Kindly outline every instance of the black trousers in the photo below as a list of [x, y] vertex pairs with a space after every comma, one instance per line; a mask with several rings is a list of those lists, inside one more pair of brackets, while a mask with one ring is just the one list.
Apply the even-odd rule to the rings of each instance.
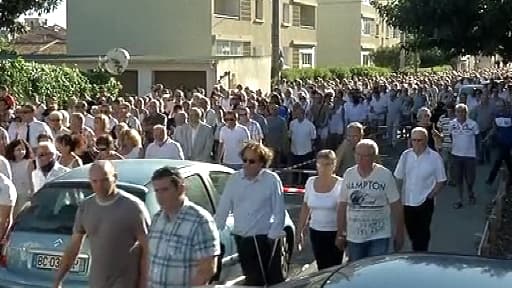
[[430, 226], [434, 209], [434, 199], [427, 198], [424, 203], [419, 206], [404, 206], [404, 217], [405, 223], [409, 238], [412, 244], [413, 251], [428, 251], [429, 243], [431, 235], [430, 232]]
[[[269, 239], [266, 235], [259, 235], [247, 237], [242, 237], [235, 234], [235, 239], [239, 256], [239, 258], [242, 270], [245, 277], [245, 285], [250, 286], [257, 286], [272, 285], [280, 283], [284, 281], [281, 273], [281, 269], [279, 261], [280, 255], [280, 250], [281, 241]], [[258, 247], [264, 272], [262, 271], [256, 246], [256, 242]], [[270, 260], [275, 241], [278, 241], [274, 255]]]
[[310, 228], [310, 238], [312, 246], [313, 253], [319, 270], [342, 264], [343, 256], [343, 252], [338, 249], [335, 244], [337, 231], [320, 231]]
[[505, 162], [507, 169], [509, 173], [512, 173], [512, 158], [510, 154], [511, 148], [510, 146], [506, 145], [500, 145], [499, 143], [498, 148], [498, 155], [490, 173], [487, 180], [488, 183], [493, 183], [495, 180], [501, 167], [503, 161]]

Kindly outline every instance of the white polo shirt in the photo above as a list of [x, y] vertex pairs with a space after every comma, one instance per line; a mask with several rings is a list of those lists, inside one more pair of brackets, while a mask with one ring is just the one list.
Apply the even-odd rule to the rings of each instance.
[[471, 119], [467, 118], [465, 122], [461, 123], [456, 119], [451, 120], [449, 126], [449, 132], [452, 137], [452, 149], [451, 154], [456, 156], [471, 157], [476, 158], [476, 144], [475, 138], [479, 133], [479, 128], [477, 123]]
[[239, 154], [242, 149], [243, 145], [250, 140], [250, 135], [248, 129], [241, 125], [237, 124], [233, 129], [228, 128], [227, 126], [223, 126], [220, 131], [219, 138], [219, 142], [223, 144], [223, 156], [222, 163], [227, 164], [244, 164]]
[[182, 149], [179, 143], [168, 138], [164, 142], [160, 144], [153, 142], [149, 144], [146, 150], [145, 159], [167, 159], [180, 160], [184, 160], [184, 154]]
[[419, 156], [410, 148], [403, 152], [394, 171], [394, 175], [398, 180], [403, 180], [402, 191], [402, 201], [405, 206], [420, 206], [425, 200], [436, 184], [447, 180], [443, 161], [439, 153], [427, 147], [425, 151]]
[[17, 197], [17, 193], [14, 185], [10, 179], [9, 179], [4, 175], [0, 173], [0, 205], [5, 206], [10, 206], [14, 207], [16, 202]]
[[291, 153], [295, 155], [305, 155], [308, 153], [312, 152], [312, 142], [316, 137], [316, 129], [313, 123], [307, 119], [305, 119], [301, 122], [297, 119], [293, 119], [295, 120], [291, 121], [289, 131], [291, 143]]

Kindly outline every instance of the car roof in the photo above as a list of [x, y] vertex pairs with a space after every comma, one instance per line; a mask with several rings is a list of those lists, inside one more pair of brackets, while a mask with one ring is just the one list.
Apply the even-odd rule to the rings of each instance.
[[[183, 160], [151, 159], [126, 159], [124, 160], [114, 160], [112, 162], [115, 167], [118, 177], [118, 182], [140, 185], [145, 185], [149, 182], [154, 171], [162, 167], [167, 166], [182, 171], [193, 171], [197, 172], [207, 170], [231, 172], [230, 168], [221, 165], [202, 162]], [[83, 180], [88, 181], [89, 177], [89, 169], [92, 164], [88, 164], [74, 169], [63, 175], [52, 180], [51, 182], [57, 181], [78, 180]]]

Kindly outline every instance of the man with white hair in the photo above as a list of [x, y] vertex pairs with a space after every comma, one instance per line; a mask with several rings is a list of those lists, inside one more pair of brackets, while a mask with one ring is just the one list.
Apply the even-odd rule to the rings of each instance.
[[396, 167], [394, 174], [398, 181], [398, 185], [403, 197], [402, 202], [404, 206], [404, 213], [405, 223], [409, 237], [411, 241], [413, 251], [428, 251], [430, 236], [430, 226], [434, 209], [434, 199], [442, 189], [447, 179], [443, 161], [439, 153], [428, 147], [428, 133], [426, 129], [422, 127], [417, 127], [412, 130], [411, 137], [412, 147], [403, 152]]
[[[348, 169], [344, 174], [338, 206], [338, 213], [337, 220], [338, 226], [336, 244], [340, 250], [344, 250], [347, 243], [348, 252], [350, 261], [355, 261], [363, 258], [387, 254], [392, 236], [395, 251], [400, 251], [404, 241], [404, 230], [403, 209], [395, 179], [390, 171], [383, 166], [375, 163], [378, 153], [378, 147], [374, 140], [368, 139], [363, 139], [356, 146], [356, 165]], [[393, 222], [396, 228], [391, 228]]]
[[459, 193], [459, 200], [453, 204], [453, 209], [459, 209], [463, 207], [464, 182], [466, 183], [468, 195], [469, 204], [473, 206], [476, 202], [476, 199], [473, 188], [476, 176], [477, 154], [476, 146], [477, 136], [480, 133], [478, 124], [473, 120], [468, 117], [468, 107], [464, 104], [457, 104], [455, 110], [456, 118], [450, 121], [449, 132], [452, 138], [452, 151], [451, 149], [453, 168], [453, 177]]
[[37, 160], [37, 167], [32, 173], [34, 191], [38, 190], [47, 182], [71, 170], [70, 169], [59, 164], [57, 158], [58, 153], [56, 148], [54, 144], [50, 142], [39, 142], [36, 152]]
[[59, 136], [67, 134], [71, 134], [71, 132], [68, 128], [67, 129], [63, 123], [64, 120], [63, 113], [59, 111], [53, 111], [48, 115], [47, 119], [50, 129], [51, 130], [53, 139], [57, 139]]

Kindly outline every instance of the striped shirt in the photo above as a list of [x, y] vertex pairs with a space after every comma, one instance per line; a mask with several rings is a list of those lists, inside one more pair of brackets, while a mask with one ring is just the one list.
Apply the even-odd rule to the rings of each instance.
[[152, 224], [149, 230], [149, 258], [150, 264], [148, 287], [154, 288], [175, 287], [190, 287], [192, 278], [195, 275], [198, 261], [206, 257], [215, 256], [220, 255], [220, 238], [218, 230], [212, 217], [206, 210], [188, 200], [186, 200], [183, 206], [177, 214], [170, 218], [168, 214], [161, 210], [155, 214], [152, 220]]
[[253, 141], [261, 143], [261, 142], [264, 138], [264, 136], [261, 128], [259, 124], [259, 123], [254, 120], [250, 119], [249, 122], [250, 123], [244, 124], [239, 123], [244, 126], [248, 129], [250, 135], [250, 139]]
[[442, 115], [444, 116], [441, 116], [438, 122], [438, 128], [442, 131], [443, 139], [442, 148], [444, 149], [448, 149], [448, 151], [451, 151], [452, 144], [452, 140], [450, 132], [450, 121], [454, 118], [450, 118], [446, 116], [446, 114]]

